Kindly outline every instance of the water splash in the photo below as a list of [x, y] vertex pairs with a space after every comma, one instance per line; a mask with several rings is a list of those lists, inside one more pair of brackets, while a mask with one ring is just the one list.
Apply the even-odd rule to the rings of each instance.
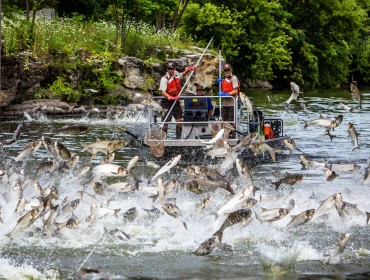
[[263, 271], [266, 275], [273, 276], [281, 276], [294, 273], [298, 258], [300, 253], [300, 249], [299, 242], [295, 241], [292, 247], [287, 251], [279, 248], [275, 248], [268, 252], [263, 252], [261, 255], [261, 262]]

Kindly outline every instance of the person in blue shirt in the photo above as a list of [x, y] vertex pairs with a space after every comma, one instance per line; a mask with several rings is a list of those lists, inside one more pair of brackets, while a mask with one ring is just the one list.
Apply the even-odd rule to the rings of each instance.
[[[207, 100], [208, 110], [208, 119], [212, 118], [213, 114], [213, 110], [214, 108], [210, 98], [205, 99]], [[199, 85], [197, 85], [196, 88], [196, 95], [201, 96], [205, 95], [204, 94], [204, 90], [203, 86]]]

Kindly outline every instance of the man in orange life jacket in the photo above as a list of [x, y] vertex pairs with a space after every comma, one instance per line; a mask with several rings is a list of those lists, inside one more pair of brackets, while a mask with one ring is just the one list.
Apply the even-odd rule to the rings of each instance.
[[[196, 70], [194, 66], [186, 67], [182, 73], [177, 72], [175, 64], [171, 62], [169, 62], [166, 67], [167, 67], [167, 73], [161, 78], [159, 90], [161, 91], [162, 96], [166, 97], [166, 99], [162, 101], [162, 105], [164, 109], [169, 109], [175, 104], [172, 110], [169, 115], [166, 119], [166, 123], [167, 122], [171, 121], [173, 115], [177, 122], [182, 122], [182, 111], [179, 100], [179, 94], [182, 88], [181, 83], [181, 78], [185, 77], [188, 72]], [[176, 123], [176, 137], [177, 139], [181, 138], [182, 128], [182, 124]], [[162, 129], [167, 133], [168, 128], [168, 124], [165, 124]], [[165, 116], [166, 118], [167, 112]]]
[[[234, 75], [233, 75], [231, 71], [232, 69], [231, 64], [227, 63], [223, 65], [224, 79], [220, 78], [216, 81], [221, 82], [221, 91], [217, 94], [220, 96], [225, 97], [230, 96], [237, 97], [238, 94], [239, 96], [240, 88], [240, 84], [238, 78]], [[225, 121], [234, 121], [234, 99], [232, 98], [223, 98], [222, 115], [222, 120]], [[235, 127], [234, 123], [232, 127]]]

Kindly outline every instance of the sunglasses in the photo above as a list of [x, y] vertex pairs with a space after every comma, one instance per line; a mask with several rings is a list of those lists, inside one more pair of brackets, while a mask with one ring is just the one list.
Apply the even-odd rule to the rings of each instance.
[[174, 68], [167, 68], [167, 70], [174, 70]]
[[231, 69], [224, 69], [224, 72], [231, 71]]

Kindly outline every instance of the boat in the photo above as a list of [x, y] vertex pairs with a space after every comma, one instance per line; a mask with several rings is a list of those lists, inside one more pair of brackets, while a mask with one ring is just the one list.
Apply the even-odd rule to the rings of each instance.
[[[261, 139], [272, 148], [282, 148], [284, 145], [284, 140], [289, 138], [284, 133], [284, 124], [282, 119], [265, 116], [262, 110], [258, 110], [252, 98], [250, 98], [252, 106], [253, 114], [244, 107], [240, 96], [220, 97], [205, 95], [200, 96], [188, 95], [181, 95], [179, 101], [183, 110], [182, 130], [181, 137], [176, 138], [175, 128], [178, 123], [173, 119], [167, 119], [167, 109], [164, 117], [150, 105], [147, 109], [147, 131], [143, 142], [151, 148], [153, 156], [159, 158], [165, 156], [171, 156], [179, 153], [181, 149], [185, 149], [185, 153], [189, 152], [193, 155], [202, 154], [207, 145], [207, 142], [214, 137], [221, 128], [227, 129], [234, 128], [234, 132], [229, 133], [226, 139], [231, 147], [236, 146], [241, 139], [256, 131], [259, 139]], [[222, 103], [223, 98], [234, 98], [234, 122], [224, 122], [221, 117], [223, 108]], [[209, 117], [207, 101], [209, 97], [215, 105], [211, 116]], [[154, 102], [161, 104], [162, 96], [153, 97]], [[252, 155], [249, 149], [245, 149], [242, 156], [250, 156]], [[161, 129], [165, 124], [169, 124], [167, 134]]]

